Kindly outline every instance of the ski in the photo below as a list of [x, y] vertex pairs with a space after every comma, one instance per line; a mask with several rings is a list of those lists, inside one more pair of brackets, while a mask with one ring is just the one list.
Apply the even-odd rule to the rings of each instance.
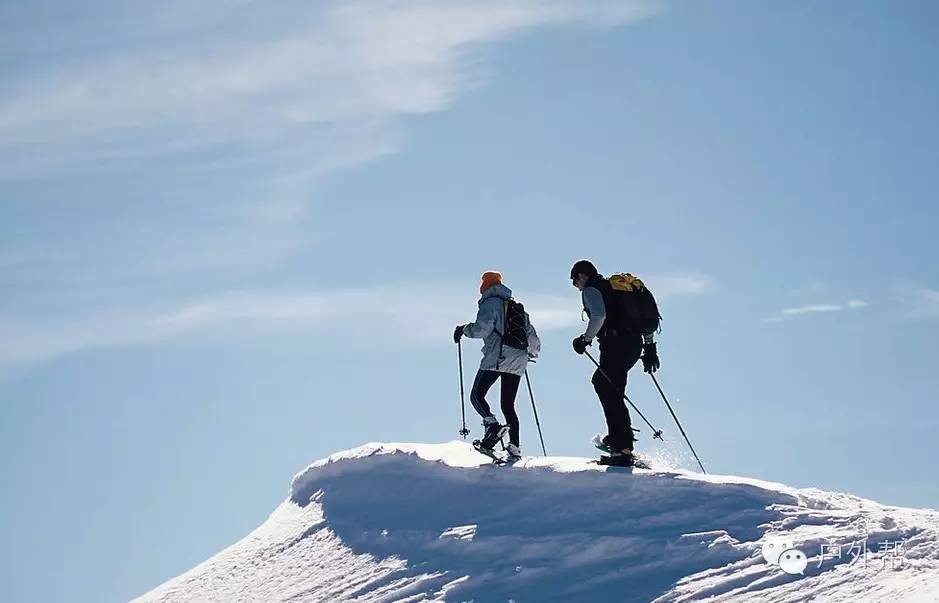
[[625, 455], [611, 456], [604, 455], [596, 462], [600, 465], [624, 467], [631, 468], [650, 469], [649, 465], [634, 455]]
[[593, 437], [591, 443], [598, 449], [608, 454], [603, 456], [598, 461], [590, 461], [596, 464], [610, 466], [615, 466], [632, 467], [644, 469], [651, 469], [649, 464], [635, 454], [631, 455], [631, 461], [627, 463], [610, 462], [611, 457], [606, 455], [612, 455], [612, 449], [602, 443], [602, 436], [598, 434]]
[[493, 450], [482, 447], [480, 440], [474, 440], [472, 443], [473, 448], [479, 453], [492, 459], [494, 464], [501, 465], [508, 463], [507, 459], [500, 456]]
[[616, 467], [620, 467], [630, 469], [638, 468], [639, 469], [651, 470], [651, 467], [644, 461], [634, 456], [630, 464], [624, 464], [612, 462], [603, 462], [610, 457], [603, 456], [598, 460], [590, 460], [589, 463], [603, 466]]

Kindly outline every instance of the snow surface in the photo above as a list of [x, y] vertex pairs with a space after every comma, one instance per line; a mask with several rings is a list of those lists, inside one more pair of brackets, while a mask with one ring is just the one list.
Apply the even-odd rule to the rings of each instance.
[[[703, 475], [652, 464], [651, 470], [602, 467], [580, 457], [527, 457], [513, 466], [496, 467], [462, 441], [443, 444], [369, 444], [319, 460], [293, 478], [289, 496], [259, 528], [237, 543], [189, 571], [140, 597], [137, 601], [501, 601], [603, 601], [628, 602], [737, 601], [892, 601], [939, 602], [939, 511], [890, 507], [849, 495], [730, 476]], [[761, 546], [778, 538], [789, 540], [809, 558], [804, 575], [788, 574], [763, 559]], [[881, 547], [902, 541], [902, 556], [888, 557]], [[828, 558], [819, 564], [822, 544], [843, 546], [840, 559], [830, 545]], [[866, 563], [859, 550], [863, 541], [868, 551]]]

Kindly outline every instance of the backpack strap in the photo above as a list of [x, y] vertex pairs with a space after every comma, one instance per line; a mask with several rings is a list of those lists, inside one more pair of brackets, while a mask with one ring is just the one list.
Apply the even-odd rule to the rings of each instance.
[[499, 354], [496, 365], [496, 369], [498, 371], [499, 363], [503, 357], [504, 337], [504, 333], [506, 329], [508, 312], [508, 307], [509, 299], [503, 299], [502, 308], [503, 306], [503, 333], [500, 333], [497, 328], [493, 329], [500, 338], [500, 343]]

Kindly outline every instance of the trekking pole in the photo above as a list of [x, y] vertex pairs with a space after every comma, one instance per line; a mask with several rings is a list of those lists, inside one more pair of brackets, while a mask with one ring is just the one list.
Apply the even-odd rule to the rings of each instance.
[[[653, 432], [653, 437], [664, 441], [661, 430], [657, 430], [641, 412], [625, 393], [623, 395], [624, 400], [628, 403], [650, 428]], [[614, 385], [612, 380], [606, 372], [588, 351], [584, 350], [584, 352], [610, 384]]]
[[649, 375], [652, 379], [657, 389], [668, 408], [681, 433], [698, 463], [704, 474], [708, 474], [692, 445], [663, 391], [653, 373], [649, 373]]
[[539, 420], [531, 385], [529, 376], [526, 369], [525, 376], [527, 385], [530, 397], [532, 404], [534, 416], [540, 439], [543, 451], [543, 455], [546, 456], [546, 451]]
[[462, 364], [462, 349], [461, 342], [457, 341], [458, 349], [458, 359], [459, 367], [460, 389], [461, 407], [462, 421], [462, 428], [459, 432], [462, 436], [464, 440], [470, 432], [466, 425], [465, 410], [465, 403], [464, 384]]

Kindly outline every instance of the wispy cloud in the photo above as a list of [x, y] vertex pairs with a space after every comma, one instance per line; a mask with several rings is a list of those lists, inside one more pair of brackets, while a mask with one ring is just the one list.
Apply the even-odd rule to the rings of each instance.
[[[399, 151], [406, 142], [407, 118], [446, 110], [460, 94], [485, 82], [484, 47], [540, 28], [565, 26], [612, 27], [647, 17], [662, 8], [658, 0], [413, 0], [372, 0], [258, 3], [247, 0], [165, 1], [129, 0], [78, 12], [42, 12], [27, 3], [0, 8], [0, 53], [17, 58], [16, 67], [0, 69], [0, 179], [59, 178], [68, 190], [35, 214], [24, 210], [27, 201], [3, 198], [0, 217], [10, 235], [0, 242], [0, 288], [13, 293], [0, 302], [0, 367], [22, 366], [85, 349], [150, 343], [234, 324], [327, 329], [347, 313], [413, 337], [466, 319], [439, 308], [459, 308], [466, 296], [430, 291], [427, 298], [448, 303], [415, 302], [423, 297], [394, 287], [363, 291], [295, 293], [260, 292], [223, 294], [181, 303], [186, 291], [227, 290], [317, 242], [316, 221], [306, 218], [315, 188], [323, 177]], [[576, 302], [546, 295], [527, 300], [545, 329], [567, 324], [578, 312]], [[665, 279], [663, 289], [693, 292], [707, 285], [691, 277]], [[88, 300], [76, 309], [59, 300]]]
[[716, 282], [711, 276], [700, 274], [675, 275], [651, 276], [644, 280], [655, 294], [658, 300], [666, 299], [672, 296], [705, 293], [712, 291], [716, 288]]
[[[337, 151], [336, 133], [354, 150], [352, 162], [389, 145], [387, 122], [403, 116], [440, 111], [458, 94], [480, 81], [480, 72], [470, 53], [477, 47], [538, 27], [574, 23], [595, 26], [616, 25], [648, 16], [658, 4], [643, 1], [473, 0], [458, 3], [439, 0], [383, 0], [312, 3], [287, 0], [279, 3], [230, 2], [192, 3], [132, 3], [135, 9], [121, 12], [119, 25], [139, 33], [136, 42], [117, 36], [115, 45], [89, 44], [80, 27], [77, 36], [64, 27], [53, 61], [34, 56], [28, 73], [6, 77], [0, 109], [0, 136], [5, 175], [28, 167], [53, 168], [57, 163], [129, 156], [195, 154], [208, 147], [228, 161], [255, 160], [262, 156], [294, 157], [299, 148], [310, 152], [303, 165], [318, 169], [311, 157]], [[94, 31], [116, 18], [103, 15], [83, 26]]]
[[900, 301], [908, 308], [910, 316], [917, 318], [939, 318], [939, 290], [927, 288], [913, 288], [902, 292]]
[[816, 304], [814, 305], [808, 305], [792, 308], [786, 308], [781, 311], [782, 315], [791, 316], [812, 313], [837, 312], [842, 311], [844, 306], [832, 304]]
[[[236, 335], [253, 329], [275, 334], [280, 328], [295, 332], [306, 330], [336, 330], [347, 336], [374, 334], [378, 330], [384, 335], [420, 343], [444, 341], [453, 326], [473, 315], [476, 307], [464, 288], [423, 285], [403, 285], [365, 289], [301, 292], [262, 291], [236, 292], [195, 300], [167, 310], [145, 309], [122, 313], [101, 313], [55, 321], [6, 320], [0, 323], [0, 374], [65, 354], [98, 348], [144, 345], [216, 331]], [[565, 314], [577, 316], [577, 303], [559, 296], [533, 295], [528, 310], [543, 329], [557, 328], [568, 323], [560, 319]]]
[[279, 265], [319, 242], [320, 234], [311, 206], [322, 178], [400, 151], [406, 142], [407, 118], [445, 110], [463, 93], [487, 81], [482, 51], [493, 44], [548, 26], [612, 27], [647, 17], [661, 8], [657, 0], [425, 0], [281, 1], [217, 0], [148, 2], [100, 3], [81, 11], [48, 11], [29, 3], [14, 3], [0, 9], [0, 54], [11, 58], [0, 74], [0, 180], [56, 179], [51, 191], [22, 198], [0, 197], [0, 288], [11, 294], [0, 302], [0, 312], [44, 295], [48, 299], [87, 294], [120, 283], [161, 298], [169, 283], [226, 277], [228, 286]]
[[[344, 335], [373, 335], [377, 330], [383, 334], [419, 344], [445, 343], [453, 327], [475, 316], [476, 306], [472, 291], [463, 286], [430, 284], [426, 283], [355, 289], [296, 292], [270, 291], [233, 292], [194, 300], [169, 309], [142, 308], [135, 311], [98, 313], [56, 320], [15, 317], [0, 318], [0, 376], [66, 354], [100, 348], [139, 346], [216, 331], [234, 336], [252, 329], [275, 334], [281, 329], [292, 333], [304, 330], [338, 330]], [[573, 327], [581, 323], [580, 297], [574, 291], [569, 295], [527, 293], [521, 298], [540, 332]], [[700, 283], [712, 281], [706, 276], [649, 278], [649, 282], [673, 283], [656, 292], [660, 300], [707, 291]]]
[[766, 319], [766, 322], [780, 322], [788, 318], [809, 314], [826, 313], [837, 313], [849, 310], [856, 310], [870, 306], [869, 302], [858, 299], [852, 299], [842, 304], [810, 304], [801, 306], [782, 309], [778, 315]]

